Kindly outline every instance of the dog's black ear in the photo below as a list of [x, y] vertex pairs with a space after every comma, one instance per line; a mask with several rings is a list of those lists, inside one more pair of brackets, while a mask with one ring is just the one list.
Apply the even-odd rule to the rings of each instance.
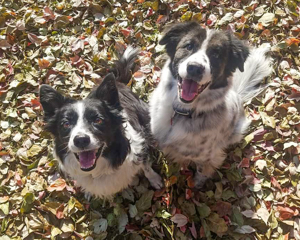
[[95, 94], [96, 95], [92, 97], [95, 97], [101, 100], [106, 101], [106, 103], [112, 106], [119, 106], [119, 99], [118, 90], [116, 86], [116, 81], [115, 77], [113, 73], [108, 73], [104, 78], [102, 82], [98, 87], [96, 90]]
[[66, 100], [66, 98], [54, 89], [48, 85], [41, 85], [39, 92], [40, 102], [42, 106], [44, 111], [45, 120], [46, 122], [48, 118], [53, 116], [55, 113], [55, 111], [63, 106]]
[[159, 42], [160, 45], [164, 45], [166, 46], [166, 50], [169, 56], [174, 56], [176, 49], [177, 46], [182, 37], [190, 31], [196, 28], [199, 28], [200, 26], [198, 23], [194, 22], [183, 22], [185, 23], [180, 23], [170, 24], [166, 26], [163, 32], [162, 37]]
[[244, 64], [249, 54], [249, 48], [245, 45], [243, 41], [239, 40], [239, 39], [228, 32], [228, 36], [230, 45], [230, 49], [229, 58], [228, 62], [230, 71], [233, 72], [237, 67], [242, 73], [244, 70]]

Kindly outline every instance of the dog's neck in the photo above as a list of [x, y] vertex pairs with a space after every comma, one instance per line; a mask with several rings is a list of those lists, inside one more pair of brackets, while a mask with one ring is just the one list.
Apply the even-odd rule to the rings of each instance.
[[124, 132], [123, 125], [121, 128], [117, 130], [114, 137], [114, 141], [108, 146], [104, 149], [103, 154], [102, 156], [107, 159], [109, 159], [110, 165], [114, 168], [118, 168], [125, 160], [131, 149], [130, 150], [130, 145], [129, 141], [126, 137]]
[[194, 111], [194, 109], [190, 108], [186, 109], [188, 108], [183, 108], [177, 105], [173, 102], [173, 103], [172, 107], [173, 105], [174, 114], [176, 114], [190, 118], [192, 118], [192, 115]]

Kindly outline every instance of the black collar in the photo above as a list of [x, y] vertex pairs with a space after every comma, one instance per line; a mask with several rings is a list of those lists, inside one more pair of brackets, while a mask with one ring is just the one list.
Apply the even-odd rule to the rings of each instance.
[[174, 105], [173, 103], [174, 116], [176, 114], [182, 115], [180, 116], [185, 116], [189, 118], [192, 118], [192, 115], [194, 111], [194, 109], [187, 109], [179, 108], [175, 106]]

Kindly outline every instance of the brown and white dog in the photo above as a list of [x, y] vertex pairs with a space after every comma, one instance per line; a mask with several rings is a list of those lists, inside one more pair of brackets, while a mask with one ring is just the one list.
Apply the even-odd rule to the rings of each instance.
[[177, 162], [195, 162], [197, 166], [197, 172], [195, 177], [196, 187], [202, 187], [207, 178], [211, 177], [215, 170], [221, 166], [225, 158], [224, 149], [230, 145], [239, 142], [247, 129], [250, 122], [245, 118], [243, 103], [254, 97], [263, 89], [260, 85], [262, 79], [271, 73], [271, 59], [265, 56], [270, 47], [249, 49], [243, 42], [228, 32], [205, 29], [195, 22], [172, 24], [165, 30], [159, 43], [165, 46], [169, 57], [162, 71], [161, 79], [150, 100], [150, 106], [151, 128], [153, 136], [157, 139], [163, 151]]

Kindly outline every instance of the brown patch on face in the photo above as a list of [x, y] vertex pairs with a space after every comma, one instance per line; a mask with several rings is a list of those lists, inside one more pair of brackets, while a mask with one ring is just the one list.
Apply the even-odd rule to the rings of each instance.
[[226, 73], [225, 70], [226, 64], [227, 66], [229, 51], [229, 46], [228, 37], [223, 33], [225, 32], [215, 32], [211, 37], [211, 38], [208, 43], [206, 53], [209, 59], [210, 63], [212, 78], [212, 83], [210, 87], [211, 89], [216, 88], [224, 87], [227, 86], [227, 79], [231, 73]]
[[213, 79], [210, 89], [214, 89], [224, 87], [226, 87], [228, 83], [227, 80], [237, 68], [241, 71], [244, 71], [244, 64], [249, 54], [249, 50], [247, 46], [245, 46], [243, 42], [232, 35], [229, 32], [219, 31], [212, 34], [207, 47], [206, 53], [209, 58], [211, 67], [212, 79]]

